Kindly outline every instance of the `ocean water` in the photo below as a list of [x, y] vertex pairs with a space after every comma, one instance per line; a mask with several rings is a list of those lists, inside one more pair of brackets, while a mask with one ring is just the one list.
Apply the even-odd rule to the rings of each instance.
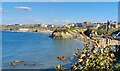
[[[59, 39], [54, 40], [56, 39], [52, 39], [48, 36], [51, 34], [47, 33], [49, 34], [43, 33], [38, 33], [22, 32], [4, 32], [6, 31], [2, 32], [2, 68], [5, 69], [46, 69], [55, 68], [58, 64], [62, 64], [65, 65], [70, 63], [70, 61], [61, 61], [57, 59], [57, 56], [63, 55], [68, 56], [70, 56], [72, 60], [72, 54], [75, 50], [75, 49], [79, 47], [80, 48], [84, 47], [83, 46], [83, 42], [84, 41], [75, 39], [74, 40], [72, 39], [70, 40], [66, 39], [62, 40], [64, 39], [58, 40]], [[15, 66], [11, 66], [8, 64], [15, 60], [23, 60], [24, 62]], [[35, 65], [31, 65], [30, 63], [35, 63]], [[23, 65], [26, 64], [28, 65]]]

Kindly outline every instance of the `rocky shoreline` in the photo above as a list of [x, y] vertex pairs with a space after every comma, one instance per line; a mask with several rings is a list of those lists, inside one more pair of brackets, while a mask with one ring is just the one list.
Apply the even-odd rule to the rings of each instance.
[[66, 27], [64, 28], [58, 28], [53, 31], [50, 37], [54, 39], [70, 39], [83, 38], [87, 35], [84, 34], [84, 29], [82, 29], [75, 27], [68, 27], [70, 28]]
[[13, 30], [1, 30], [1, 31], [14, 32], [26, 32], [39, 33], [50, 33], [50, 34], [54, 31], [47, 30], [43, 30], [35, 32], [37, 31], [25, 31]]

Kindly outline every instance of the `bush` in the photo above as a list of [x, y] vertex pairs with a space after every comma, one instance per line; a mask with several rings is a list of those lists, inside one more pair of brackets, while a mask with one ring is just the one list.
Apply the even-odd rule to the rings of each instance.
[[[78, 47], [77, 52], [78, 53], [74, 53], [74, 56], [77, 57], [76, 61], [77, 62], [72, 64], [70, 69], [67, 70], [74, 71], [98, 71], [96, 70], [101, 71], [112, 71], [116, 69], [116, 70], [119, 69], [120, 69], [120, 66], [115, 66], [116, 62], [115, 64], [116, 59], [115, 55], [116, 51], [114, 49], [113, 51], [111, 46], [103, 47], [98, 46], [98, 43], [100, 42], [95, 42], [91, 43], [93, 44], [91, 48], [90, 46], [90, 42], [87, 42], [87, 45], [86, 43], [83, 49], [79, 49]], [[64, 71], [65, 69], [61, 66], [62, 69], [60, 69]], [[98, 41], [100, 40], [95, 40]]]

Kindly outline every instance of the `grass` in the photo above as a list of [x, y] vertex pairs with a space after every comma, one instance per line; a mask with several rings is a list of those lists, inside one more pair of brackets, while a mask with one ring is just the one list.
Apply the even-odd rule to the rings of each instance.
[[[96, 29], [92, 29], [95, 30], [98, 34], [102, 34], [106, 33], [106, 30], [101, 29], [101, 30]], [[115, 31], [119, 29], [109, 29], [108, 34], [110, 34]]]

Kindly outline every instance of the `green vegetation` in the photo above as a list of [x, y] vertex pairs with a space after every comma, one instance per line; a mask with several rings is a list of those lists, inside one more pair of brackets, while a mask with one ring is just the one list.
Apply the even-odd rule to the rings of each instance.
[[[105, 34], [106, 32], [107, 31], [102, 29], [100, 30], [96, 29], [98, 30], [93, 29], [96, 31], [97, 31], [98, 34]], [[109, 29], [108, 34], [110, 34], [115, 31], [119, 29]]]
[[98, 32], [93, 29], [87, 29], [85, 32], [84, 30], [84, 34], [89, 37], [93, 37], [99, 35], [96, 33]]
[[116, 66], [114, 68], [115, 71], [120, 71], [120, 64], [116, 64]]
[[61, 28], [57, 28], [53, 31], [56, 32], [64, 32], [65, 33], [69, 31], [70, 30], [76, 30], [76, 27], [74, 27], [70, 26], [72, 27], [67, 28], [69, 27]]
[[[90, 43], [88, 39], [87, 42], [84, 47], [83, 49], [79, 49], [78, 47], [77, 52], [78, 53], [74, 53], [74, 56], [77, 57], [76, 61], [77, 62], [72, 64], [70, 69], [68, 69], [66, 70], [73, 71], [98, 71], [96, 70], [101, 71], [109, 71], [120, 70], [120, 64], [118, 64], [116, 63], [116, 59], [115, 54], [119, 51], [114, 50], [113, 51], [111, 46], [103, 47], [99, 47], [98, 44], [100, 42], [94, 42], [92, 46], [93, 47], [90, 47]], [[62, 65], [61, 68], [57, 69], [58, 71], [63, 70], [63, 71], [67, 69], [66, 68], [65, 69]], [[100, 40], [95, 40], [98, 41]]]
[[[51, 36], [51, 37], [56, 39], [57, 38], [62, 39], [60, 38], [64, 38], [67, 39], [65, 38], [71, 39], [76, 38], [80, 38], [80, 36], [84, 35], [82, 34], [82, 30], [79, 29], [81, 28], [74, 27], [70, 26], [72, 27], [66, 27], [56, 28], [53, 32]], [[81, 38], [82, 38], [82, 37], [81, 36]]]
[[76, 30], [76, 27], [70, 26], [72, 27], [68, 28], [70, 30]]
[[69, 30], [65, 29], [55, 29], [54, 32], [63, 32], [65, 33]]
[[[113, 46], [107, 46], [108, 41], [104, 41], [106, 42], [106, 47], [100, 45], [100, 40], [98, 39], [89, 39], [84, 38], [85, 42], [84, 44], [84, 48], [82, 49], [78, 48], [77, 50], [78, 51], [73, 54], [73, 55], [76, 61], [74, 64], [73, 62], [70, 68], [66, 68], [60, 64], [56, 67], [57, 71], [120, 71], [120, 47], [119, 49], [120, 45], [117, 49], [117, 47], [114, 48]], [[107, 29], [107, 32], [106, 30], [87, 29], [84, 33], [89, 36], [94, 32], [97, 32], [99, 34], [103, 34], [104, 32], [106, 40], [108, 39], [108, 35], [112, 33], [112, 32], [118, 30], [116, 29]], [[91, 42], [90, 40], [91, 40], [93, 41]], [[109, 21], [108, 24], [109, 26]]]
[[[105, 34], [106, 34], [106, 30], [100, 29], [89, 29], [85, 30], [90, 34], [93, 30], [93, 32], [97, 32], [98, 35]], [[109, 35], [113, 32], [119, 29], [109, 29], [108, 31], [108, 35]]]

